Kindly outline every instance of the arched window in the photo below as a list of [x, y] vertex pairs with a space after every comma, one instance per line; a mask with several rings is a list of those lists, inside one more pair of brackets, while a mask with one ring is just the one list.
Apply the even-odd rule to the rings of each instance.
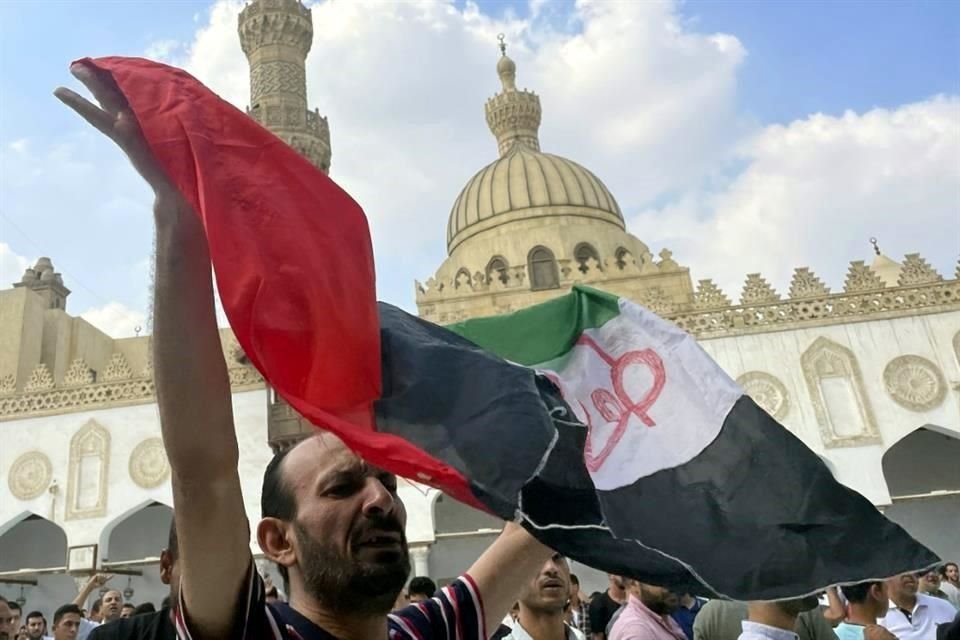
[[508, 269], [508, 265], [505, 259], [500, 256], [494, 256], [487, 265], [486, 272], [487, 282], [491, 284], [494, 278], [498, 279], [503, 285], [507, 284], [509, 277], [507, 270]]
[[550, 289], [559, 287], [559, 276], [557, 264], [553, 253], [545, 247], [541, 246], [537, 246], [531, 250], [528, 259], [528, 267], [531, 286], [531, 289], [536, 290]]
[[629, 255], [629, 251], [624, 247], [621, 246], [616, 250], [615, 255], [616, 264], [618, 268], [622, 270], [626, 267], [627, 263], [627, 256]]
[[574, 250], [574, 257], [581, 273], [586, 273], [589, 269], [588, 262], [591, 258], [596, 261], [599, 269], [600, 261], [599, 255], [594, 247], [588, 243], [579, 243]]

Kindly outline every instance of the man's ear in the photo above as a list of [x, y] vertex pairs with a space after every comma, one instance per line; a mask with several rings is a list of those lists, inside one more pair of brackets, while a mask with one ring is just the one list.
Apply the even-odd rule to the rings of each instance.
[[291, 524], [277, 518], [268, 517], [262, 519], [257, 526], [257, 537], [258, 543], [267, 558], [278, 564], [288, 568], [296, 563], [296, 555], [292, 540]]
[[172, 578], [173, 560], [170, 553], [167, 549], [162, 549], [160, 557], [160, 577], [162, 584], [169, 585]]

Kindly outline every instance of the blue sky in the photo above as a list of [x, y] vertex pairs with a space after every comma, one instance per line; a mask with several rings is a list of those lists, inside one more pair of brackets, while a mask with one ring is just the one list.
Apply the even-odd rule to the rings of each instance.
[[[211, 2], [181, 0], [146, 2], [14, 2], [0, 3], [0, 239], [16, 257], [52, 256], [75, 290], [70, 302], [75, 312], [117, 301], [129, 309], [144, 310], [147, 298], [145, 277], [150, 248], [149, 195], [132, 178], [107, 143], [94, 137], [50, 95], [55, 85], [68, 82], [67, 62], [83, 55], [141, 55], [150, 47], [169, 40], [192, 65], [207, 64], [189, 55], [199, 29], [209, 27]], [[960, 2], [913, 2], [724, 2], [717, 0], [686, 0], [665, 11], [702, 44], [718, 32], [734, 38], [746, 53], [725, 71], [706, 68], [697, 81], [730, 74], [717, 106], [705, 102], [704, 110], [731, 112], [707, 134], [688, 126], [689, 136], [710, 139], [710, 170], [679, 179], [675, 175], [650, 192], [632, 192], [629, 176], [601, 174], [639, 224], [655, 219], [659, 229], [649, 236], [630, 228], [645, 241], [670, 242], [690, 228], [681, 223], [661, 232], [666, 213], [680, 211], [696, 222], [710, 217], [716, 199], [735, 188], [735, 177], [758, 161], [758, 152], [733, 153], [768, 127], [788, 127], [820, 113], [841, 118], [848, 109], [859, 116], [879, 107], [893, 112], [907, 105], [960, 94]], [[414, 256], [397, 256], [378, 245], [381, 297], [412, 308], [412, 279], [426, 279], [444, 256], [440, 228]], [[553, 138], [563, 152], [590, 167], [616, 167], [625, 148], [573, 143], [555, 130]], [[571, 1], [549, 3], [529, 29], [556, 30], [575, 36], [586, 20]], [[915, 250], [930, 254], [941, 272], [951, 271], [960, 243], [948, 237], [924, 247], [921, 234], [905, 234], [911, 246], [896, 247], [894, 258]], [[491, 159], [478, 103], [457, 116], [477, 139], [478, 155], [453, 174], [464, 178]], [[478, 2], [479, 11], [488, 21], [531, 18], [527, 2]], [[946, 192], [933, 221], [945, 224], [960, 219], [956, 183]], [[28, 188], [14, 183], [29, 164], [20, 147], [43, 157]], [[560, 121], [569, 108], [544, 92], [546, 130], [552, 109]], [[681, 255], [681, 262], [704, 270], [717, 269], [707, 256]], [[102, 191], [99, 200], [75, 194], [79, 181]], [[315, 10], [315, 50], [328, 32]], [[455, 178], [436, 202], [452, 202], [459, 187]], [[332, 111], [337, 97], [322, 93], [321, 113]], [[483, 96], [497, 90], [492, 78], [481, 78]], [[323, 80], [310, 77], [312, 96], [324, 91]], [[866, 226], [850, 230], [850, 238], [873, 234]], [[672, 92], [669, 68], [658, 92]], [[845, 255], [835, 269], [842, 273], [848, 260], [869, 255]], [[952, 138], [945, 157], [960, 159]], [[332, 123], [334, 133], [347, 130], [342, 117]], [[922, 197], [906, 197], [905, 202], [931, 207]], [[888, 222], [887, 238], [899, 235], [895, 222]], [[446, 213], [439, 210], [430, 220], [431, 229]], [[760, 270], [762, 265], [745, 265], [737, 273]], [[458, 0], [454, 5], [461, 13], [470, 8]], [[676, 83], [694, 82], [678, 72]], [[335, 147], [334, 176], [341, 157]]]

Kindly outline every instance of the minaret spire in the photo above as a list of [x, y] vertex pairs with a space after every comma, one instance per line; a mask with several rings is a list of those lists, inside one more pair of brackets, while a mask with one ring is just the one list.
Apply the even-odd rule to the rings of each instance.
[[303, 6], [300, 0], [254, 0], [240, 12], [238, 27], [242, 48], [250, 63], [250, 100], [249, 115], [273, 132], [308, 159], [325, 173], [329, 171], [331, 156], [329, 129], [327, 119], [308, 109], [306, 91], [305, 59], [312, 45], [313, 33], [311, 10]]
[[540, 150], [538, 132], [542, 112], [538, 96], [531, 91], [516, 89], [516, 64], [506, 53], [505, 34], [498, 34], [501, 56], [497, 64], [497, 72], [502, 84], [502, 91], [486, 102], [485, 109], [488, 126], [497, 139], [500, 155], [504, 156], [517, 143], [523, 144], [536, 151]]

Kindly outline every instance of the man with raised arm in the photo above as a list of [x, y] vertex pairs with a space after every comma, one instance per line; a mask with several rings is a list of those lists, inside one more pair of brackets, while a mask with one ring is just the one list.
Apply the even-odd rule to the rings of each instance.
[[289, 584], [290, 606], [264, 603], [263, 586], [249, 551], [249, 533], [237, 467], [239, 455], [233, 420], [230, 386], [215, 319], [210, 257], [200, 218], [163, 174], [124, 98], [109, 78], [84, 65], [74, 65], [71, 72], [91, 90], [102, 109], [68, 89], [59, 88], [55, 95], [118, 145], [155, 192], [156, 260], [153, 338], [155, 379], [164, 444], [169, 461], [180, 550], [181, 585], [176, 624], [183, 639], [325, 639], [354, 640], [434, 638], [486, 638], [527, 582], [553, 553], [520, 527], [508, 522], [501, 536], [462, 577], [430, 600], [388, 615], [410, 571], [404, 531], [406, 515], [393, 475], [367, 465], [331, 433], [311, 437], [272, 461], [264, 474], [263, 517], [255, 531], [265, 555], [280, 566]]

